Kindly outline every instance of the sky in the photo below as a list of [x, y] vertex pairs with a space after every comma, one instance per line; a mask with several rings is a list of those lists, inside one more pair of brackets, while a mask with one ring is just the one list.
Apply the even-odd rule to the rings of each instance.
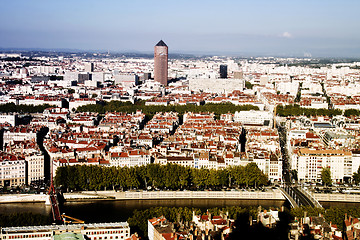
[[2, 0], [0, 6], [0, 48], [31, 48], [96, 50], [124, 52], [152, 52], [155, 44], [161, 39], [168, 45], [170, 53], [189, 53], [257, 56], [261, 55], [284, 56], [301, 56], [305, 55], [339, 57], [360, 57], [360, 27], [359, 0], [235, 0], [72, 0]]

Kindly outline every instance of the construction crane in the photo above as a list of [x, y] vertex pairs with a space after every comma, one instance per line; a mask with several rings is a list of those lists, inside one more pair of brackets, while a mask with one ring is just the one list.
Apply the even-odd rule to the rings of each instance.
[[[86, 223], [84, 221], [73, 217], [68, 216], [64, 214], [61, 215], [61, 216], [64, 223], [66, 224], [71, 223], [69, 224], [73, 223], [80, 224]], [[69, 219], [71, 220], [66, 220]]]

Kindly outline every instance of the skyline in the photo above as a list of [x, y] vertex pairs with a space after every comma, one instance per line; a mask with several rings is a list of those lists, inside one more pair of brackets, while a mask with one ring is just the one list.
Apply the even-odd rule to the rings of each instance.
[[229, 0], [220, 2], [211, 0], [191, 2], [187, 0], [179, 2], [171, 1], [147, 1], [141, 0], [126, 2], [121, 2], [110, 0], [100, 2], [92, 0], [71, 2], [67, 0], [59, 2], [49, 2], [44, 0], [32, 1], [4, 1], [2, 8], [0, 31], [0, 48], [33, 48], [95, 50], [150, 52], [158, 41], [162, 38], [169, 46], [170, 52], [177, 53], [187, 53], [255, 55], [279, 55], [302, 56], [310, 54], [316, 57], [360, 57], [360, 33], [355, 30], [360, 19], [356, 12], [360, 3], [354, 0], [347, 0], [342, 2], [321, 0], [314, 2], [308, 0], [302, 1], [288, 1], [278, 0], [272, 1], [258, 0], [250, 2]]

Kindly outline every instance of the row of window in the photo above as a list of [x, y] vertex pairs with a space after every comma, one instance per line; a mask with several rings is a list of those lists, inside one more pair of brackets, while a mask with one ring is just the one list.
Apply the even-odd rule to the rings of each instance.
[[124, 239], [124, 236], [122, 236], [119, 238], [119, 236], [108, 236], [110, 237], [104, 236], [106, 237], [94, 237], [89, 239], [94, 240], [110, 239]]
[[13, 235], [7, 236], [9, 237], [4, 236], [3, 239], [17, 239], [32, 238], [38, 238], [51, 237], [51, 236], [50, 232], [49, 234], [37, 234], [21, 235]]
[[112, 231], [94, 231], [86, 232], [87, 235], [92, 235], [107, 234], [121, 234], [125, 232], [126, 234], [130, 231], [126, 230], [114, 230]]

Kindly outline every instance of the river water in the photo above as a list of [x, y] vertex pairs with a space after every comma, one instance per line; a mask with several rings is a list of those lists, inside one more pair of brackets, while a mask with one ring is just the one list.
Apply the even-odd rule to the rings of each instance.
[[[252, 206], [261, 206], [264, 208], [286, 206], [287, 202], [279, 200], [236, 200], [214, 199], [172, 199], [170, 200], [100, 200], [77, 202], [65, 202], [60, 208], [61, 212], [73, 217], [83, 220], [88, 223], [97, 222], [120, 222], [125, 221], [132, 216], [134, 210], [144, 210], [153, 207], [180, 207], [199, 208], [205, 211], [207, 209], [216, 207], [220, 208], [228, 206], [239, 206], [243, 207]], [[45, 215], [51, 215], [51, 207], [47, 206], [43, 203], [17, 203], [15, 204], [0, 204], [0, 214], [5, 214], [25, 212], [30, 212]]]

